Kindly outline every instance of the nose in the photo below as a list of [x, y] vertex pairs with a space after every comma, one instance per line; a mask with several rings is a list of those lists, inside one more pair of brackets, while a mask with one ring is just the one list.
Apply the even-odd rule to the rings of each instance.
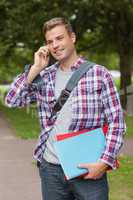
[[59, 45], [58, 42], [59, 41], [54, 40], [53, 43], [53, 45], [52, 45], [54, 49], [57, 49]]

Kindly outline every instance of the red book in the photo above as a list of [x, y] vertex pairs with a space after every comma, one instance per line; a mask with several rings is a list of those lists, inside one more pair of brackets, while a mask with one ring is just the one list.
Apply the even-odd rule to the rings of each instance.
[[[72, 137], [86, 132], [87, 131], [95, 130], [93, 129], [95, 128], [90, 128], [92, 129], [87, 130], [89, 129], [84, 129], [76, 132], [72, 132], [63, 134], [60, 134], [56, 135], [56, 137], [57, 141], [64, 140], [66, 138]], [[102, 128], [104, 135], [106, 135], [108, 131], [108, 125], [105, 124]]]

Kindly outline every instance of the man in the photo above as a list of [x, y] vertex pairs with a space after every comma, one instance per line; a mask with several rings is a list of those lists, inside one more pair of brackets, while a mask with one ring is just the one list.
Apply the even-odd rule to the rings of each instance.
[[[124, 120], [119, 98], [111, 76], [107, 69], [96, 64], [81, 78], [76, 87], [72, 91], [70, 96], [60, 112], [51, 117], [52, 110], [62, 90], [71, 76], [85, 59], [77, 55], [76, 48], [75, 49], [76, 36], [69, 22], [62, 18], [53, 18], [44, 24], [44, 33], [46, 41], [46, 46], [40, 47], [34, 56], [34, 64], [22, 74], [18, 76], [12, 85], [10, 90], [6, 98], [6, 105], [14, 107], [22, 107], [34, 101], [37, 102], [42, 131], [41, 132], [37, 146], [35, 150], [34, 157], [39, 161], [39, 169], [41, 180], [43, 200], [48, 200], [101, 200], [108, 200], [108, 186], [106, 174], [106, 171], [108, 167], [115, 169], [116, 165], [115, 159], [122, 145], [125, 128]], [[56, 134], [93, 128], [102, 127], [106, 121], [109, 127], [106, 139], [106, 147], [101, 157], [97, 163], [79, 163], [81, 167], [86, 167], [90, 172], [82, 178], [75, 178], [69, 181], [65, 180], [61, 166], [53, 146]], [[49, 57], [50, 54], [58, 61], [48, 68]], [[35, 81], [39, 74], [40, 82]]]

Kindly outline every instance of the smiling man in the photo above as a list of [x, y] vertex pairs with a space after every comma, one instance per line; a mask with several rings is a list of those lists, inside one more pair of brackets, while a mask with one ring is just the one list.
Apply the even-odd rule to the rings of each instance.
[[[41, 131], [38, 143], [35, 150], [34, 156], [37, 161], [41, 180], [43, 200], [108, 200], [108, 185], [106, 171], [109, 167], [116, 170], [116, 164], [115, 160], [123, 142], [123, 136], [125, 129], [125, 124], [118, 94], [111, 76], [107, 69], [104, 67], [96, 64], [85, 73], [71, 93], [70, 96], [64, 105], [60, 112], [56, 113], [51, 117], [54, 106], [61, 92], [65, 87], [67, 82], [72, 75], [86, 59], [78, 55], [75, 46], [76, 36], [70, 23], [63, 18], [53, 18], [45, 23], [43, 29], [46, 42], [46, 46], [43, 46], [38, 49], [34, 56], [34, 63], [23, 73], [19, 75], [13, 83], [9, 92], [6, 98], [6, 105], [14, 107], [21, 107], [33, 102], [33, 101], [37, 102], [39, 116], [41, 124]], [[81, 167], [87, 168], [89, 172], [88, 174], [81, 178], [75, 178], [71, 180], [66, 180], [57, 155], [54, 148], [55, 136], [59, 133], [63, 133], [93, 128], [102, 127], [106, 121], [108, 124], [108, 132], [106, 138], [106, 145], [103, 154], [97, 163], [79, 163]], [[57, 61], [56, 63], [48, 67], [50, 53]], [[34, 82], [39, 74], [41, 82]]]

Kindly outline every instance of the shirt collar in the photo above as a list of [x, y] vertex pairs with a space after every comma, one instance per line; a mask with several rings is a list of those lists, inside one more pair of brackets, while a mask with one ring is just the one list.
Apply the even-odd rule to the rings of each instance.
[[76, 61], [71, 67], [71, 70], [74, 71], [81, 65], [79, 64], [83, 64], [81, 63], [85, 62], [85, 58], [84, 58], [80, 56]]
[[[72, 66], [70, 67], [71, 71], [75, 71], [80, 65], [81, 64], [84, 62], [85, 62], [85, 58], [81, 56], [80, 56]], [[59, 66], [59, 62], [56, 62], [55, 65], [56, 70]]]

